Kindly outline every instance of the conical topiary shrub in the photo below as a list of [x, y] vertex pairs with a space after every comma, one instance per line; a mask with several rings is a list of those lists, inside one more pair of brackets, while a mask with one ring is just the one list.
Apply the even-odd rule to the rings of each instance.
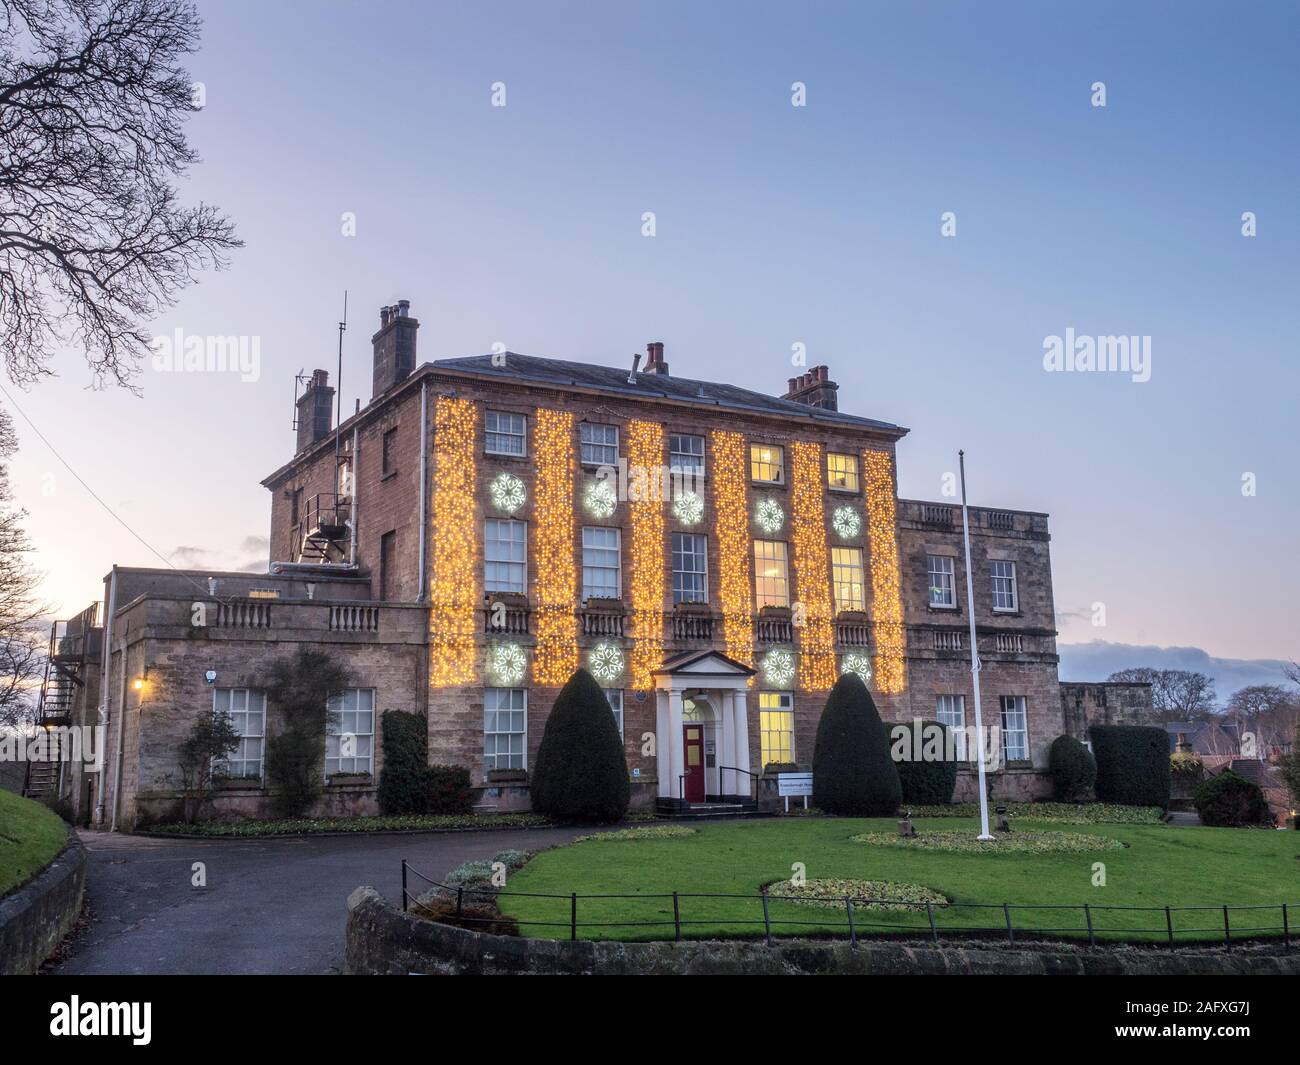
[[594, 678], [585, 670], [579, 668], [561, 690], [549, 715], [530, 777], [530, 793], [533, 810], [561, 821], [612, 822], [622, 819], [630, 800], [630, 785], [622, 740], [609, 704]]
[[825, 813], [848, 816], [888, 816], [896, 812], [902, 798], [899, 775], [890, 755], [886, 733], [872, 697], [859, 675], [849, 672], [840, 677], [831, 692], [819, 722], [813, 762], [813, 804]]

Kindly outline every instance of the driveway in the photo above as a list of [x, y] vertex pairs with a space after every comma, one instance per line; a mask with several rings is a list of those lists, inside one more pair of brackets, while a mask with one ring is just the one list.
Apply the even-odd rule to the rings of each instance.
[[[51, 970], [55, 974], [198, 974], [339, 973], [343, 966], [343, 934], [346, 898], [358, 885], [370, 885], [395, 902], [400, 898], [400, 860], [406, 858], [414, 868], [436, 879], [467, 860], [488, 858], [505, 849], [534, 850], [566, 842], [582, 832], [579, 828], [530, 830], [315, 837], [239, 841], [166, 839], [82, 831], [89, 858], [88, 893], [93, 919], [75, 943], [71, 955]], [[194, 862], [203, 862], [207, 886], [192, 886]], [[422, 889], [413, 877], [412, 893]]]

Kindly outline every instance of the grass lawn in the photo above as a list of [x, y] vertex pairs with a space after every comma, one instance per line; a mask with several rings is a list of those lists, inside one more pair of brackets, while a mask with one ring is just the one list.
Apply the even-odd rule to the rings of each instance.
[[0, 790], [0, 895], [4, 895], [28, 880], [52, 860], [66, 842], [68, 829], [65, 823], [47, 807], [4, 790]]
[[[1006, 936], [1003, 903], [1010, 903], [1016, 932], [1087, 936], [1083, 904], [1089, 904], [1098, 938], [1165, 941], [1165, 906], [1207, 906], [1216, 908], [1172, 914], [1177, 942], [1223, 938], [1222, 905], [1270, 907], [1230, 913], [1234, 934], [1246, 935], [1253, 929], [1282, 932], [1282, 903], [1289, 904], [1292, 935], [1300, 931], [1300, 832], [1174, 827], [1163, 825], [1097, 824], [1069, 826], [1068, 830], [1122, 840], [1126, 849], [1064, 854], [969, 854], [867, 845], [849, 838], [870, 831], [896, 832], [895, 820], [797, 818], [700, 825], [696, 835], [680, 838], [575, 843], [542, 853], [511, 878], [500, 908], [520, 921], [522, 935], [569, 938], [570, 893], [624, 895], [618, 899], [578, 900], [579, 937], [595, 939], [672, 939], [673, 899], [644, 897], [676, 892], [747, 895], [729, 899], [678, 899], [685, 937], [762, 935], [761, 885], [792, 876], [792, 863], [804, 863], [807, 879], [844, 878], [917, 884], [939, 891], [955, 903], [986, 904], [984, 909], [936, 908], [939, 931], [988, 929]], [[774, 899], [769, 902], [773, 932], [785, 935], [848, 932], [847, 910]], [[929, 934], [926, 912], [856, 910], [857, 933], [915, 930]], [[979, 830], [976, 820], [946, 818], [915, 821], [918, 831]], [[1023, 831], [1063, 831], [1064, 825], [1026, 820], [1015, 823]], [[1095, 861], [1105, 863], [1106, 887], [1092, 887]], [[1108, 910], [1119, 906], [1158, 907], [1158, 913]], [[558, 894], [562, 899], [525, 898], [514, 893]], [[1070, 909], [1045, 909], [1042, 904], [1069, 905]]]

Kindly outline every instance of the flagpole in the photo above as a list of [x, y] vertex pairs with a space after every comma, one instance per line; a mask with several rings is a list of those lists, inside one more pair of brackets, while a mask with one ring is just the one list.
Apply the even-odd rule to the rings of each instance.
[[984, 751], [984, 731], [982, 721], [981, 696], [979, 675], [982, 667], [978, 652], [974, 603], [970, 540], [964, 462], [964, 451], [959, 450], [959, 459], [962, 499], [962, 516], [965, 562], [965, 571], [971, 657], [971, 669], [974, 698], [981, 831], [978, 840], [993, 841], [989, 828]]

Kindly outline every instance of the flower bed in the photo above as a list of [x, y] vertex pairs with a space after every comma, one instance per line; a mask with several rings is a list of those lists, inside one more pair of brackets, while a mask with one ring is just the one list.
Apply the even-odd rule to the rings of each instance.
[[842, 878], [811, 879], [800, 885], [794, 885], [789, 880], [778, 881], [768, 885], [765, 890], [770, 898], [788, 900], [815, 906], [844, 908], [846, 898], [852, 898], [857, 908], [879, 910], [913, 910], [917, 903], [929, 903], [940, 906], [948, 905], [948, 897], [923, 885]]
[[[1072, 804], [1043, 802], [1039, 803], [1004, 803], [1010, 817], [1053, 823], [1072, 824], [1116, 823], [1121, 824], [1156, 824], [1161, 823], [1163, 812], [1159, 807], [1145, 807], [1098, 803], [1076, 805]], [[979, 817], [978, 803], [960, 803], [958, 804], [908, 807], [915, 818]], [[990, 803], [990, 813], [996, 804]]]
[[573, 842], [598, 841], [604, 842], [680, 838], [697, 835], [698, 829], [682, 826], [666, 825], [631, 828], [577, 837]]
[[999, 834], [991, 841], [980, 841], [974, 832], [923, 832], [914, 837], [905, 837], [891, 832], [874, 832], [851, 836], [852, 841], [873, 845], [949, 852], [991, 854], [1010, 853], [1083, 853], [1091, 851], [1125, 849], [1125, 844], [1116, 839], [1084, 833], [1058, 832], [1018, 832]]

